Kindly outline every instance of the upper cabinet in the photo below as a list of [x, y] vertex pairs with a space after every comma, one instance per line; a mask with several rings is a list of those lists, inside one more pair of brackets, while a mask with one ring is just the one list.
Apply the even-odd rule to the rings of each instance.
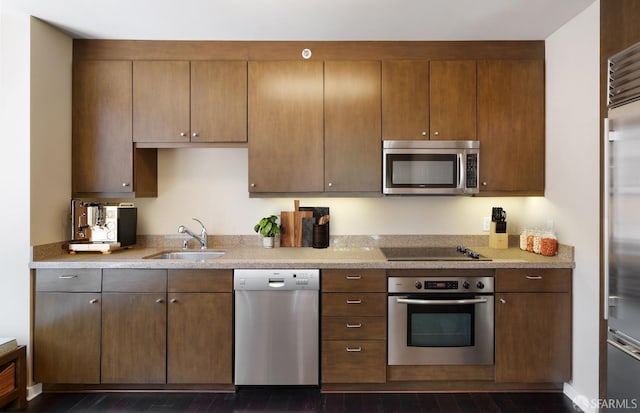
[[319, 192], [324, 191], [323, 128], [323, 61], [256, 61], [249, 63], [249, 192], [256, 193]]
[[384, 140], [405, 139], [476, 140], [476, 60], [435, 60], [431, 61], [421, 60], [387, 60], [383, 62], [382, 81], [382, 136]]
[[157, 182], [156, 149], [134, 149], [132, 139], [132, 62], [113, 60], [88, 60], [75, 62], [73, 68], [72, 155], [72, 192], [74, 196], [114, 196], [119, 197], [142, 196], [155, 196], [157, 192]]
[[247, 142], [247, 62], [240, 61], [134, 61], [133, 66], [133, 142], [179, 143], [200, 142], [216, 143], [221, 142]]
[[483, 60], [478, 62], [478, 139], [480, 140], [481, 154], [480, 168], [481, 194], [488, 195], [544, 195], [545, 124], [544, 67], [544, 60]]
[[381, 67], [379, 61], [325, 61], [324, 104], [325, 108], [324, 131], [324, 140], [325, 192], [357, 192], [361, 191], [380, 192], [381, 188], [381, 93], [380, 79]]
[[382, 140], [428, 139], [429, 131], [429, 62], [425, 60], [406, 61], [386, 60], [382, 62]]

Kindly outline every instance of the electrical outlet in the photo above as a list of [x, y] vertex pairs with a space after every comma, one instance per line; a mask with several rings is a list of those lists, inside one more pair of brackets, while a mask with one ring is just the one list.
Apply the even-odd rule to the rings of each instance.
[[489, 232], [491, 219], [489, 216], [484, 216], [486, 217], [483, 217], [482, 231], [485, 232]]

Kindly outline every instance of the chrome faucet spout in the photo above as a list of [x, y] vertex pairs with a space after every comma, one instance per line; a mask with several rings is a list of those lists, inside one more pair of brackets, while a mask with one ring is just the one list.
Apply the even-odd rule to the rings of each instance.
[[197, 235], [192, 232], [186, 227], [184, 225], [180, 225], [178, 229], [178, 233], [185, 233], [197, 240], [200, 243], [201, 249], [208, 249], [207, 233], [206, 229], [203, 223], [198, 219], [192, 218], [201, 225], [201, 229], [200, 236]]

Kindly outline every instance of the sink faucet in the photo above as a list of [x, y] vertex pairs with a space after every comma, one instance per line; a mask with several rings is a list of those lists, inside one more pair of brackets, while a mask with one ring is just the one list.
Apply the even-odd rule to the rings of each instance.
[[205, 227], [203, 223], [199, 220], [195, 218], [191, 218], [201, 225], [201, 229], [200, 236], [196, 235], [183, 225], [180, 225], [178, 229], [178, 233], [185, 233], [189, 235], [199, 241], [202, 249], [208, 249], [207, 236], [207, 232]]

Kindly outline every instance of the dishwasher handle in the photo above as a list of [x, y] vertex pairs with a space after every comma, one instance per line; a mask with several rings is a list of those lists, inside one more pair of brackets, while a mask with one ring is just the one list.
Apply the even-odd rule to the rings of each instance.
[[268, 283], [269, 287], [274, 288], [280, 288], [285, 286], [285, 282], [284, 278], [269, 278]]

